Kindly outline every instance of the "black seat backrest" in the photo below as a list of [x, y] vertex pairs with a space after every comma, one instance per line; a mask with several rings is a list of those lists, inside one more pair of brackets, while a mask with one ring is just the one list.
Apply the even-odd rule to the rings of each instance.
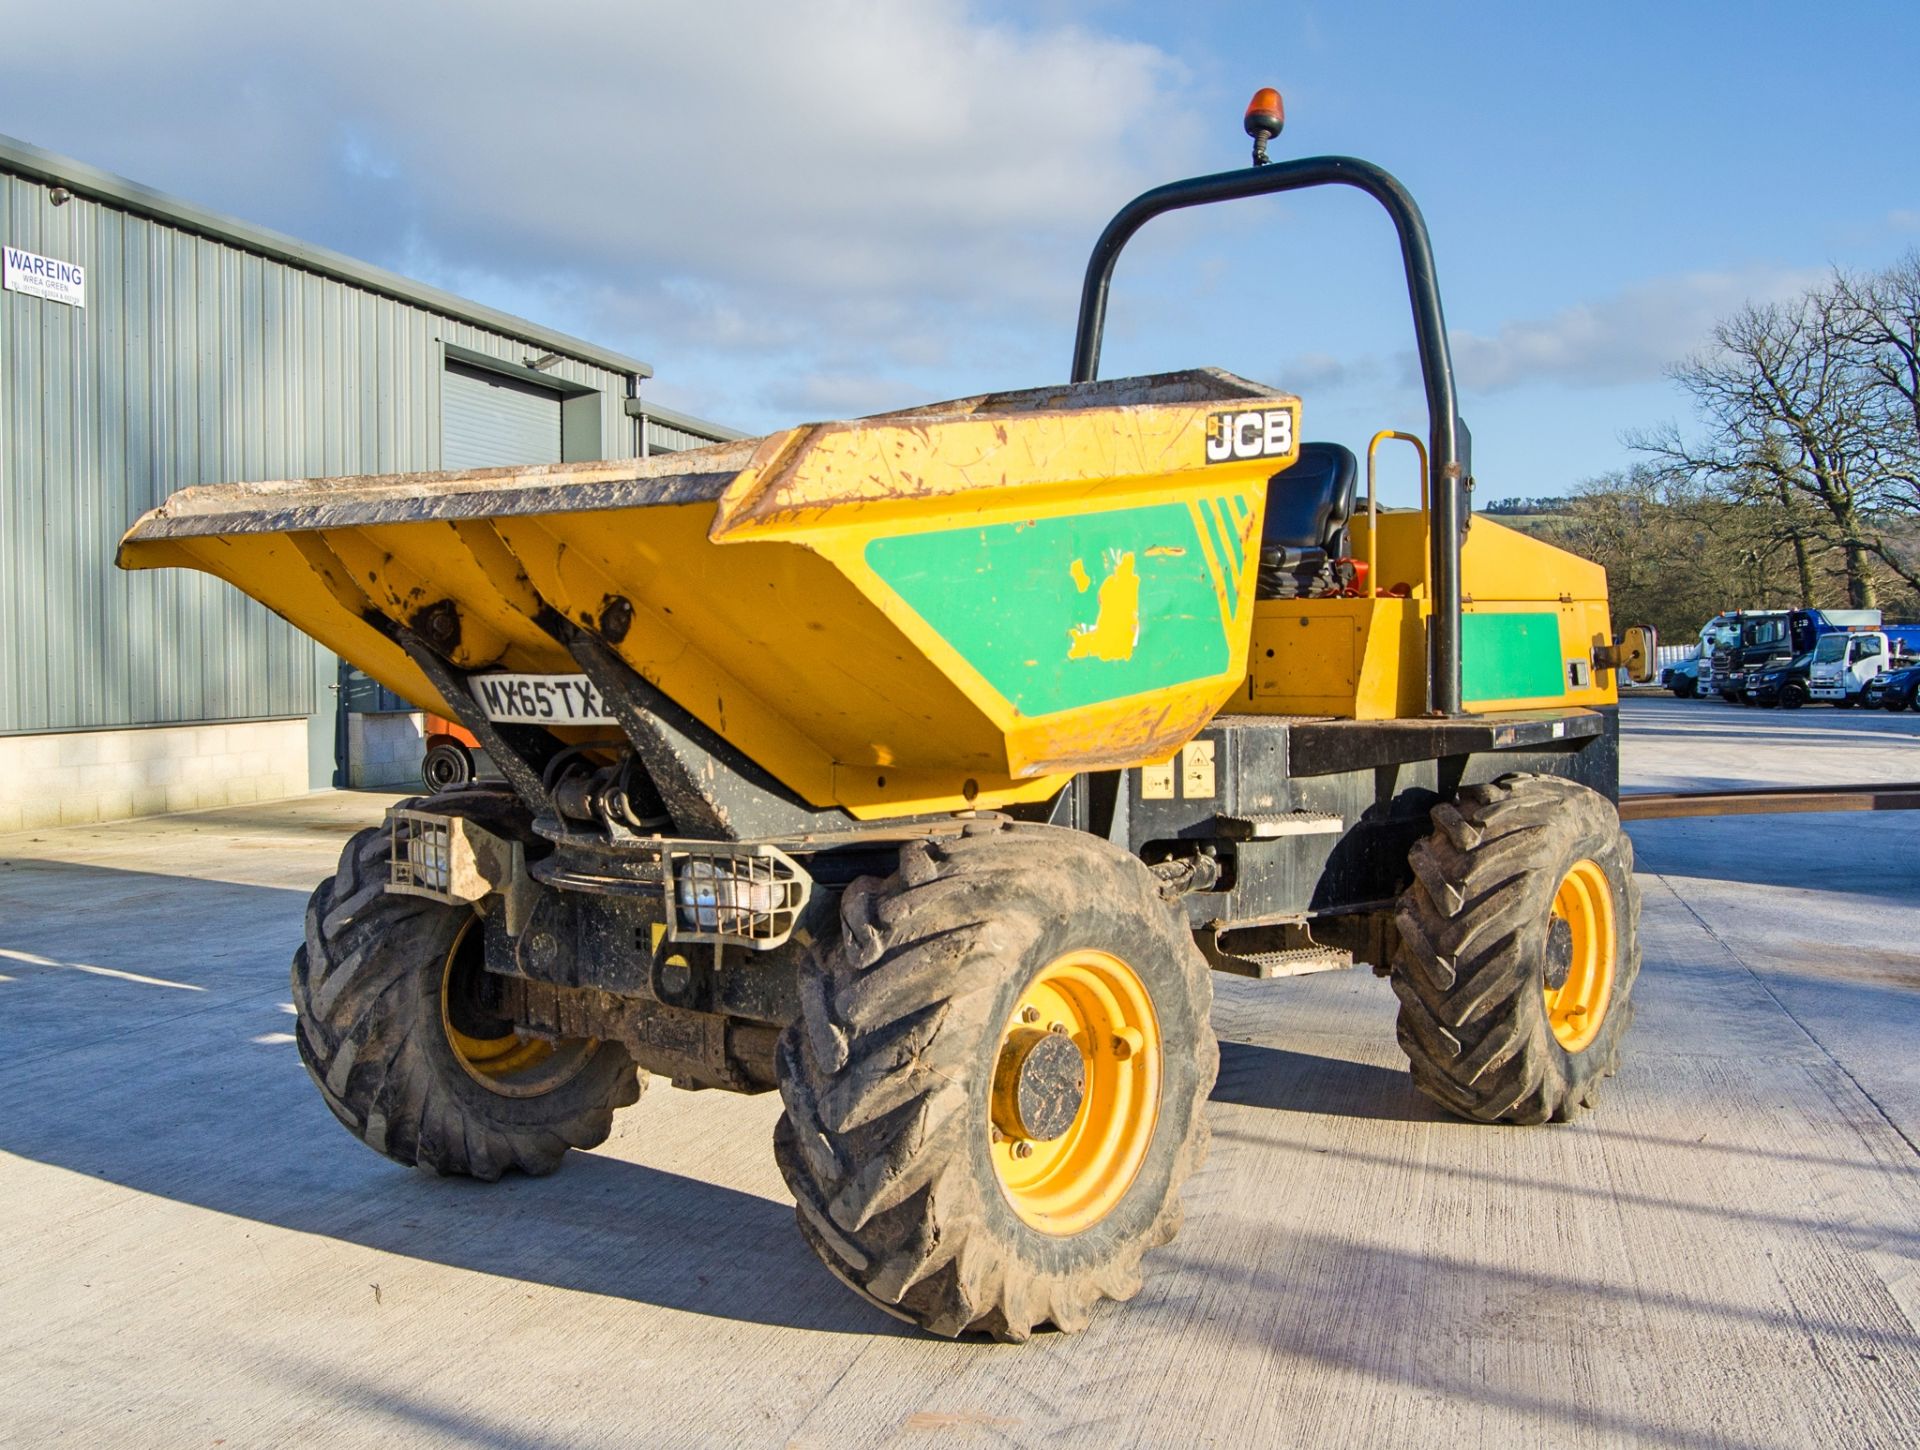
[[1295, 463], [1270, 479], [1262, 540], [1263, 549], [1307, 550], [1323, 551], [1329, 558], [1346, 555], [1345, 532], [1355, 504], [1358, 469], [1356, 456], [1347, 448], [1335, 443], [1305, 442]]

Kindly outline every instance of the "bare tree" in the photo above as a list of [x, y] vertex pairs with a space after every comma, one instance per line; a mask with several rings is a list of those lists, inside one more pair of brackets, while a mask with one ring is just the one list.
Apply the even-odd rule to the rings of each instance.
[[1608, 560], [1653, 609], [1679, 608], [1680, 596], [1642, 557], [1650, 537], [1680, 553], [1685, 524], [1698, 524], [1690, 560], [1697, 575], [1753, 604], [1825, 604], [1842, 595], [1852, 606], [1920, 610], [1920, 251], [1881, 272], [1860, 276], [1841, 273], [1791, 303], [1745, 306], [1715, 328], [1711, 345], [1668, 373], [1691, 395], [1705, 428], [1696, 435], [1671, 425], [1625, 437], [1649, 461], [1632, 472], [1584, 485], [1564, 533], [1567, 545]]
[[1791, 304], [1748, 305], [1715, 328], [1713, 347], [1672, 369], [1670, 375], [1691, 395], [1709, 425], [1708, 437], [1695, 446], [1670, 429], [1629, 439], [1667, 470], [1714, 483], [1735, 500], [1776, 505], [1781, 537], [1792, 544], [1802, 590], [1813, 588], [1813, 535], [1823, 536], [1842, 553], [1849, 605], [1875, 606], [1879, 593], [1873, 564], [1882, 544], [1870, 519], [1886, 476], [1879, 463], [1872, 387], [1835, 292], [1822, 288]]
[[1730, 499], [1724, 492], [1645, 464], [1625, 472], [1590, 479], [1578, 485], [1564, 507], [1532, 528], [1542, 536], [1607, 568], [1612, 615], [1620, 623], [1649, 623], [1671, 638], [1686, 639], [1705, 620], [1724, 609], [1744, 605], [1764, 607], [1793, 604], [1817, 591], [1819, 581], [1802, 585], [1777, 526], [1777, 509]]
[[1892, 267], [1864, 278], [1839, 274], [1833, 285], [1836, 324], [1856, 350], [1867, 387], [1866, 401], [1874, 416], [1876, 439], [1874, 455], [1880, 476], [1877, 501], [1886, 521], [1901, 537], [1891, 540], [1878, 530], [1873, 541], [1876, 554], [1909, 585], [1920, 589], [1920, 549], [1913, 541], [1913, 525], [1920, 516], [1920, 252], [1910, 252]]
[[[1920, 447], [1920, 251], [1910, 252], [1889, 269], [1863, 278], [1842, 274], [1835, 278], [1836, 322], [1848, 339], [1858, 346], [1885, 419], [1899, 433], [1904, 452]], [[1910, 505], [1920, 509], [1920, 491], [1916, 491]], [[1911, 487], [1913, 478], [1903, 480]]]

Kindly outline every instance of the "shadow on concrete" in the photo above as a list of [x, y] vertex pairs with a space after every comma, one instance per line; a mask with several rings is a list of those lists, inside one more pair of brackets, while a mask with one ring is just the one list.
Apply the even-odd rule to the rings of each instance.
[[[913, 1334], [834, 1285], [799, 1237], [786, 1200], [604, 1155], [577, 1153], [557, 1176], [489, 1185], [431, 1177], [389, 1164], [350, 1138], [330, 1116], [300, 1065], [288, 1034], [286, 960], [299, 935], [305, 892], [59, 863], [22, 862], [0, 880], [0, 1044], [0, 1151], [169, 1200], [432, 1263], [711, 1317], [815, 1332], [877, 1336]], [[1225, 1042], [1214, 1101], [1269, 1111], [1379, 1121], [1452, 1122], [1413, 1091], [1405, 1071], [1246, 1042]], [[1326, 1307], [1394, 1302], [1406, 1289], [1360, 1294], [1336, 1273], [1322, 1296], [1283, 1274], [1274, 1314], [1263, 1317], [1280, 1350], [1346, 1364], [1375, 1331]], [[1489, 1280], [1486, 1267], [1394, 1254], [1367, 1245], [1365, 1276], [1398, 1275], [1443, 1301]], [[1513, 1274], [1497, 1280], [1538, 1314], [1594, 1294], [1642, 1297], [1646, 1290]], [[1286, 1149], [1284, 1119], [1259, 1132], [1244, 1118], [1218, 1136], [1265, 1154]], [[650, 1096], [622, 1120], [641, 1134], [687, 1100]], [[1275, 1224], [1260, 1253], [1280, 1263], [1299, 1246], [1292, 1231]], [[1647, 1198], [1628, 1207], [1698, 1217], [1692, 1206]], [[1605, 1204], [1599, 1188], [1563, 1196], [1576, 1210]], [[1723, 1306], [1676, 1299], [1669, 1307], [1719, 1317]], [[1347, 1149], [1345, 1155], [1384, 1170], [1401, 1160]], [[1658, 1441], [1657, 1428], [1627, 1418], [1614, 1427]], [[1894, 1242], [1900, 1226], [1874, 1223], [1861, 1231]], [[1816, 1328], [1852, 1339], [1858, 1327], [1838, 1322]]]
[[1290, 1113], [1405, 1122], [1448, 1121], [1445, 1114], [1415, 1091], [1406, 1070], [1318, 1056], [1260, 1044], [1222, 1040], [1220, 1070], [1211, 1101]]
[[[1486, 1258], [1401, 1248], [1345, 1237], [1337, 1226], [1276, 1225], [1255, 1262], [1225, 1267], [1177, 1241], [1162, 1253], [1188, 1280], [1228, 1279], [1231, 1293], [1263, 1304], [1255, 1331], [1270, 1364], [1302, 1361], [1335, 1376], [1358, 1374], [1403, 1394], [1452, 1399], [1468, 1424], [1486, 1407], [1525, 1417], [1526, 1432], [1449, 1438], [1432, 1435], [1421, 1443], [1524, 1443], [1698, 1447], [1789, 1442], [1749, 1438], [1698, 1416], [1662, 1412], [1629, 1398], [1595, 1395], [1585, 1373], [1556, 1382], [1483, 1347], [1526, 1326], [1531, 1345], [1565, 1345], [1574, 1358], [1622, 1354], [1608, 1332], [1625, 1314], [1683, 1321], [1707, 1344], [1780, 1331], [1778, 1310], [1654, 1287], [1629, 1271], [1609, 1280], [1506, 1266]], [[1912, 1358], [1920, 1337], [1883, 1329], [1836, 1312], [1795, 1316], [1795, 1329], [1818, 1338], [1824, 1351], [1873, 1361]], [[1295, 1444], [1304, 1440], [1271, 1422], [1287, 1408], [1272, 1407], [1241, 1443]], [[1901, 1405], [1870, 1410], [1900, 1423]], [[1402, 1357], [1382, 1351], [1382, 1338], [1403, 1348]], [[1869, 1430], [1859, 1443], [1878, 1443]]]
[[1816, 705], [1791, 711], [1711, 705], [1691, 706], [1689, 702], [1627, 704], [1622, 713], [1622, 734], [1634, 739], [1745, 744], [1782, 742], [1872, 746], [1891, 745], [1920, 736], [1920, 715], [1858, 708], [1841, 711]]
[[[1605, 1181], [1588, 1184], [1565, 1180], [1526, 1183], [1527, 1191], [1570, 1203], [1623, 1208], [1631, 1212], [1698, 1220], [1708, 1227], [1737, 1224], [1764, 1230], [1815, 1231], [1860, 1250], [1884, 1248], [1903, 1254], [1920, 1250], [1920, 1230], [1907, 1223], [1864, 1220], [1849, 1222], [1825, 1221], [1800, 1215], [1756, 1211], [1717, 1201], [1690, 1201], [1676, 1192], [1635, 1192]], [[1349, 1147], [1319, 1147], [1305, 1149], [1265, 1134], [1216, 1129], [1215, 1137], [1224, 1143], [1243, 1143], [1263, 1153], [1325, 1156], [1389, 1173], [1405, 1162], [1391, 1153], [1371, 1152]], [[1496, 1189], [1518, 1189], [1523, 1174], [1518, 1170], [1479, 1169], [1451, 1160], [1443, 1170], [1450, 1185], [1481, 1183]], [[1836, 1166], [1864, 1173], [1904, 1176], [1906, 1169], [1834, 1160]], [[1805, 1161], [1790, 1154], [1755, 1153], [1756, 1159], [1778, 1163]], [[1493, 1127], [1492, 1132], [1535, 1131]], [[1459, 1124], [1459, 1120], [1436, 1114], [1443, 1121]], [[1565, 1132], [1563, 1127], [1549, 1127], [1546, 1132]], [[1482, 1125], [1460, 1125], [1479, 1130]]]
[[[1907, 904], [1920, 897], [1920, 853], [1913, 849], [1920, 813], [1896, 811], [1731, 816], [1634, 821], [1627, 826], [1635, 847], [1635, 867], [1640, 872], [1803, 891], [1811, 887], [1840, 896], [1878, 898]], [[1744, 783], [1702, 781], [1699, 789], [1738, 788]]]
[[[305, 892], [72, 865], [23, 862], [0, 885], [0, 1151], [205, 1209], [454, 1267], [722, 1318], [824, 1332], [887, 1335], [911, 1332], [834, 1285], [799, 1236], [790, 1203], [608, 1156], [577, 1153], [551, 1178], [509, 1177], [494, 1185], [435, 1177], [390, 1163], [352, 1139], [330, 1115], [301, 1065], [291, 1037], [286, 962], [300, 935]], [[631, 1114], [673, 1111], [656, 1087]]]
[[[1681, 783], [1670, 784], [1664, 783], [1635, 785], [1622, 788], [1621, 800], [1631, 800], [1637, 796], [1664, 794], [1673, 791], [1702, 792], [1729, 792], [1796, 788], [1794, 782], [1760, 780], [1752, 777], [1733, 777], [1691, 774]], [[1816, 788], [1831, 785], [1854, 786], [1879, 786], [1903, 784], [1892, 780], [1849, 780], [1835, 782], [1809, 781], [1804, 784]], [[1806, 818], [1826, 818], [1882, 814], [1903, 814], [1899, 811], [1887, 812], [1852, 811], [1833, 813], [1818, 812], [1778, 813]], [[1655, 819], [1727, 819], [1726, 815], [1696, 817], [1664, 817]], [[1767, 819], [1767, 812], [1734, 819]], [[1913, 774], [1920, 777], [1920, 756], [1916, 756]], [[1874, 772], [1862, 772], [1870, 777]]]

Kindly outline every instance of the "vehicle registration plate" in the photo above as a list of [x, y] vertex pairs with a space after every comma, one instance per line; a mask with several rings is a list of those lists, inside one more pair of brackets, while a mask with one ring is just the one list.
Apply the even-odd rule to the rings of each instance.
[[471, 692], [490, 720], [497, 722], [557, 725], [607, 725], [617, 723], [596, 688], [584, 675], [497, 673], [474, 676], [469, 681]]

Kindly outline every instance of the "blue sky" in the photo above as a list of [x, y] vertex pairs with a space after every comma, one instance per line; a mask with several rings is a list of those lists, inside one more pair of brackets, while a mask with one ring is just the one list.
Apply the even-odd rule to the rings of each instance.
[[[1746, 299], [1789, 295], [1833, 266], [1877, 267], [1920, 242], [1920, 96], [1905, 79], [1920, 56], [1920, 6], [1613, 4], [1190, 6], [1180, 27], [1158, 6], [1115, 7], [1098, 13], [1117, 32], [1157, 40], [1187, 65], [1195, 108], [1229, 118], [1256, 81], [1275, 75], [1289, 102], [1286, 153], [1348, 152], [1380, 161], [1415, 190], [1433, 235], [1484, 497], [1552, 492], [1629, 460], [1620, 431], [1688, 413], [1660, 368], [1704, 341], [1711, 319]], [[1303, 392], [1309, 432], [1363, 438], [1382, 416], [1419, 418], [1404, 359], [1409, 337], [1389, 234], [1365, 200], [1319, 193], [1216, 218], [1155, 281], [1170, 293], [1213, 265], [1243, 290], [1245, 308], [1195, 309], [1200, 355]], [[1169, 323], [1109, 351], [1110, 368], [1133, 371], [1181, 349]], [[1255, 291], [1244, 248], [1255, 234], [1272, 248]]]
[[[232, 0], [79, 0], [14, 16], [0, 64], [0, 131], [634, 353], [658, 367], [650, 396], [749, 430], [1064, 377], [1083, 255], [1108, 214], [1145, 185], [1245, 163], [1240, 111], [1257, 85], [1281, 87], [1290, 117], [1275, 154], [1355, 153], [1394, 170], [1422, 201], [1434, 239], [1484, 498], [1554, 492], [1627, 461], [1620, 432], [1686, 414], [1660, 369], [1703, 342], [1712, 319], [1747, 300], [1789, 296], [1832, 266], [1877, 267], [1920, 243], [1920, 99], [1909, 80], [1920, 49], [1920, 5], [1136, 4], [713, 0], [699, 6], [580, 0], [563, 12], [486, 0], [456, 6], [340, 0], [324, 18]], [[1385, 219], [1358, 194], [1311, 193], [1166, 219], [1141, 235], [1116, 281], [1105, 373], [1217, 364], [1300, 392], [1309, 435], [1360, 444], [1376, 426], [1423, 426], [1398, 260]]]

